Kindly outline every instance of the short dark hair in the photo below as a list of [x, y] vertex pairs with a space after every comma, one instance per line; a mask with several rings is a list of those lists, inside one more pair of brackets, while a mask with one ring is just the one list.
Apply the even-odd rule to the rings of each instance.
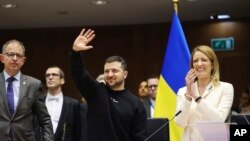
[[146, 80], [155, 78], [159, 79], [159, 75], [155, 74], [152, 74], [148, 76], [147, 78], [148, 79]]
[[59, 69], [59, 73], [61, 79], [62, 77], [64, 80], [65, 76], [65, 75], [62, 69], [59, 67], [55, 65], [52, 65], [50, 66], [46, 69], [54, 68], [58, 68]]
[[123, 70], [127, 71], [128, 70], [126, 60], [120, 56], [110, 56], [112, 57], [108, 57], [105, 62], [106, 63], [116, 62], [120, 62], [121, 64], [121, 68], [122, 66]]

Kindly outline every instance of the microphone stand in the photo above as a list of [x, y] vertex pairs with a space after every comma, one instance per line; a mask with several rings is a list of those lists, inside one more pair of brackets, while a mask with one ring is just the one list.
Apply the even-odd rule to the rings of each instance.
[[143, 141], [147, 141], [154, 135], [164, 127], [170, 122], [183, 111], [178, 111], [171, 119], [160, 127], [154, 132]]
[[249, 126], [250, 124], [250, 123], [244, 113], [243, 116], [247, 122], [248, 124]]

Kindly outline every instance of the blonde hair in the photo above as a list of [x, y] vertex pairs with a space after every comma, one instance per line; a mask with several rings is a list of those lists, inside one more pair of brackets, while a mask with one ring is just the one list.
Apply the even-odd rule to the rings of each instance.
[[195, 47], [192, 52], [191, 57], [190, 65], [192, 69], [193, 67], [193, 58], [194, 54], [198, 51], [201, 52], [207, 56], [211, 62], [212, 63], [211, 78], [214, 85], [218, 85], [220, 80], [219, 67], [219, 63], [217, 57], [215, 53], [212, 49], [212, 48], [206, 45], [200, 45], [196, 47]]

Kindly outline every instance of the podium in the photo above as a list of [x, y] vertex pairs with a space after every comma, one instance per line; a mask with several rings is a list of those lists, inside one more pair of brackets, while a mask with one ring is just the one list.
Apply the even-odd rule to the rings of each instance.
[[149, 118], [147, 119], [148, 133], [146, 141], [169, 141], [169, 120], [166, 118]]
[[231, 115], [231, 123], [234, 123], [238, 125], [250, 125], [250, 115], [248, 114], [239, 114], [235, 115]]
[[229, 126], [228, 124], [221, 121], [200, 121], [198, 122], [194, 122], [194, 123], [189, 125], [190, 131], [191, 129], [190, 135], [192, 139], [190, 140], [203, 141], [230, 141], [230, 135]]

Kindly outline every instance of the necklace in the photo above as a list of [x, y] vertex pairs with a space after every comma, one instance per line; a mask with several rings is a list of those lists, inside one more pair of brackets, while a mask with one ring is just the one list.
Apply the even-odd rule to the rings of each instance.
[[203, 94], [210, 82], [210, 80], [208, 81], [203, 81], [203, 85], [202, 83], [197, 83], [198, 87], [198, 91], [200, 96], [203, 95]]
[[202, 95], [204, 93], [206, 86], [201, 88], [199, 86], [198, 89], [199, 95]]

